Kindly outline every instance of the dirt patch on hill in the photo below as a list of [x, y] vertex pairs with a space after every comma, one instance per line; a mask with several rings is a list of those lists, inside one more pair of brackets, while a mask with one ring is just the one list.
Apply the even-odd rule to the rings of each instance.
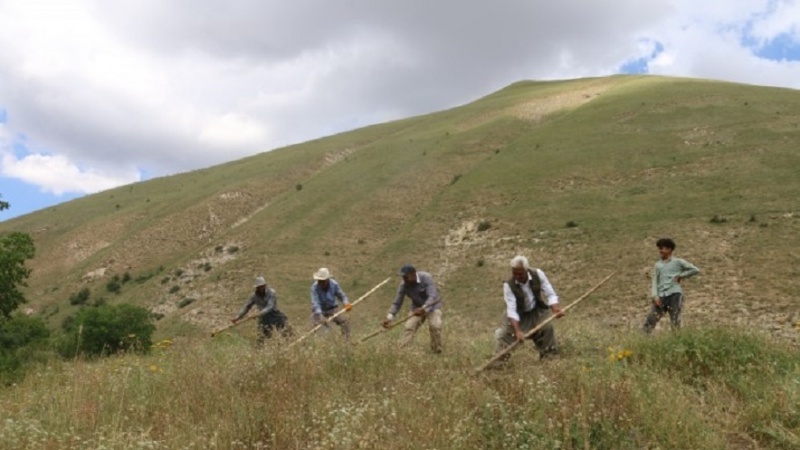
[[593, 86], [578, 90], [558, 94], [541, 99], [537, 99], [508, 108], [504, 113], [523, 120], [535, 122], [539, 122], [548, 115], [562, 110], [575, 108], [591, 101], [596, 98], [612, 85], [603, 85], [601, 86]]
[[613, 83], [605, 82], [590, 85], [580, 89], [562, 92], [548, 96], [537, 98], [499, 110], [494, 111], [468, 119], [459, 126], [458, 131], [465, 131], [482, 125], [502, 117], [512, 117], [529, 122], [539, 123], [549, 115], [564, 110], [576, 108], [593, 100], [612, 87]]

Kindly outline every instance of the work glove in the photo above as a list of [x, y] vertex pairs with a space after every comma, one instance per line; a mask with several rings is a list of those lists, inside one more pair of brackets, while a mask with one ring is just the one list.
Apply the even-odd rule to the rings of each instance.
[[349, 312], [352, 308], [352, 304], [347, 303], [349, 304], [344, 305], [344, 309]]

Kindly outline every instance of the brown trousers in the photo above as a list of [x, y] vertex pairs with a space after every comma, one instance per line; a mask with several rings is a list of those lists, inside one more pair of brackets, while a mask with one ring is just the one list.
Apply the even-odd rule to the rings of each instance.
[[[350, 326], [348, 317], [347, 317], [349, 313], [344, 313], [334, 318], [331, 322], [339, 326], [340, 326], [342, 334], [345, 338], [345, 339], [349, 339], [350, 335]], [[311, 319], [313, 324], [317, 325], [323, 322], [338, 312], [338, 308], [331, 309], [333, 310], [326, 311], [321, 314], [312, 314]], [[329, 328], [329, 325], [325, 325], [325, 326]]]
[[441, 333], [442, 325], [442, 310], [438, 309], [421, 316], [414, 316], [406, 321], [404, 330], [400, 345], [404, 347], [411, 343], [416, 332], [421, 325], [427, 320], [429, 329], [431, 350], [435, 353], [440, 353], [442, 350]]

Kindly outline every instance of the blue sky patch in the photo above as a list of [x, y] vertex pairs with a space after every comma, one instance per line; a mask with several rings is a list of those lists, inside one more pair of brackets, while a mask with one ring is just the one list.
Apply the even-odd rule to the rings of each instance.
[[50, 207], [59, 207], [55, 204], [68, 201], [82, 196], [84, 194], [74, 193], [66, 193], [60, 196], [49, 193], [43, 193], [39, 187], [18, 180], [0, 176], [0, 194], [2, 194], [2, 200], [10, 203], [10, 209], [2, 211], [0, 211], [0, 222], [5, 220]]
[[7, 121], [7, 113], [4, 109], [0, 108], [0, 124], [8, 122]]
[[749, 46], [754, 55], [760, 58], [777, 61], [800, 61], [800, 42], [796, 41], [793, 36], [787, 33], [781, 33], [771, 40], [759, 45], [751, 45]]
[[654, 48], [650, 55], [641, 58], [630, 60], [621, 65], [618, 69], [619, 73], [628, 74], [644, 74], [649, 73], [649, 62], [656, 58], [661, 53], [664, 51], [664, 46], [659, 41], [653, 42]]

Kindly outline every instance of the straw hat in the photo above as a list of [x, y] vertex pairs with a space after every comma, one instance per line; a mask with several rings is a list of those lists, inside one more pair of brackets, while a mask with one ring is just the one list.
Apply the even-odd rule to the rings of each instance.
[[318, 281], [331, 279], [330, 271], [326, 268], [321, 268], [313, 274], [313, 276], [314, 280], [318, 280]]

